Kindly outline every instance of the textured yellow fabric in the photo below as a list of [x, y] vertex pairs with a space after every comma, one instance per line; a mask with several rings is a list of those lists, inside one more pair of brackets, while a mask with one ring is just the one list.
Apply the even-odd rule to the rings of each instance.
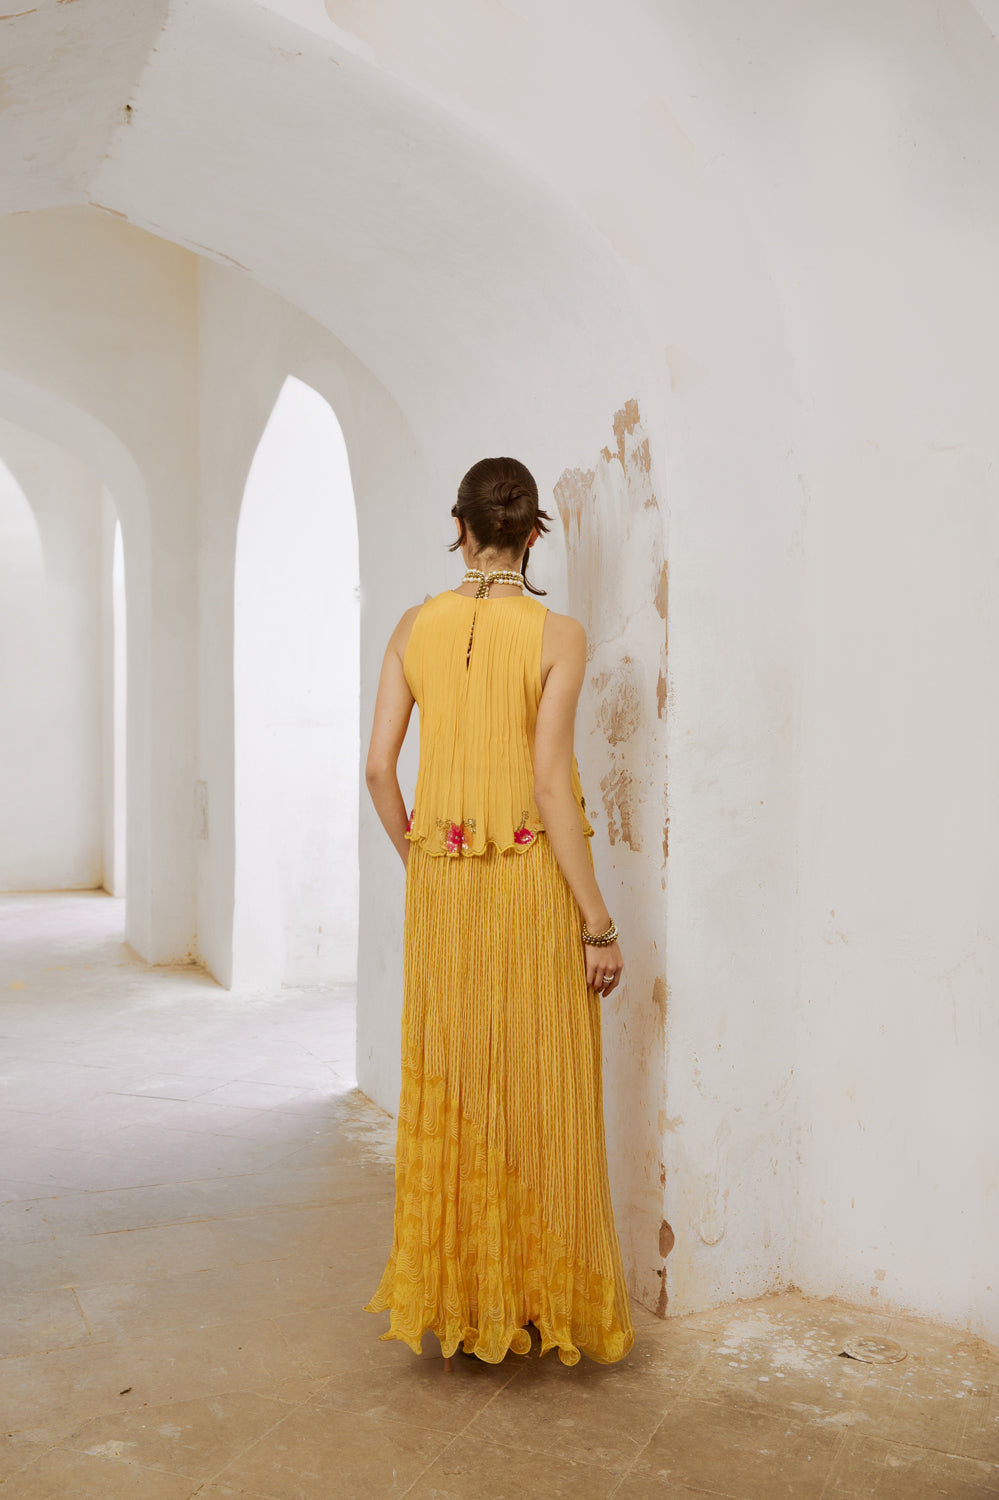
[[[608, 1184], [602, 1103], [600, 1000], [586, 985], [579, 910], [543, 831], [506, 851], [489, 841], [476, 858], [442, 859], [413, 841], [406, 876], [402, 1081], [397, 1139], [393, 1247], [368, 1311], [391, 1311], [386, 1339], [401, 1339], [419, 1354], [423, 1332], [435, 1332], [447, 1356], [459, 1346], [491, 1363], [530, 1349], [529, 1322], [540, 1332], [542, 1352], [556, 1347], [564, 1364], [575, 1364], [581, 1351], [600, 1363], [617, 1362], [631, 1349], [634, 1335]], [[496, 622], [505, 600], [496, 611], [483, 611], [476, 624], [472, 655], [488, 644], [494, 677], [515, 676], [530, 699], [534, 682], [517, 650], [502, 653], [502, 631], [530, 631], [531, 649], [540, 652], [540, 616], [531, 608], [480, 634], [484, 621]], [[451, 612], [461, 651], [441, 653], [442, 670], [463, 671], [470, 611]], [[417, 694], [427, 690], [425, 658], [411, 680]], [[496, 786], [505, 768], [486, 765], [482, 785]], [[429, 742], [421, 737], [421, 776]]]
[[[404, 671], [420, 713], [420, 760], [409, 839], [433, 855], [480, 855], [490, 843], [502, 851], [526, 849], [543, 824], [534, 799], [533, 747], [536, 716], [541, 696], [541, 643], [547, 609], [530, 596], [474, 599], [447, 590], [423, 604], [414, 622], [404, 658]], [[575, 756], [572, 763], [572, 785], [585, 835], [591, 836]]]
[[544, 833], [521, 858], [489, 848], [478, 860], [444, 861], [412, 848], [407, 871], [405, 981], [393, 1247], [369, 1311], [392, 1310], [388, 1338], [399, 1338], [419, 1353], [422, 1332], [432, 1329], [448, 1355], [459, 1345], [492, 1363], [530, 1346], [524, 1326], [533, 1321], [545, 1350], [557, 1346], [563, 1363], [576, 1363], [580, 1350], [599, 1362], [614, 1362], [629, 1352], [634, 1336], [609, 1192], [602, 1109], [600, 1001], [586, 985], [577, 907]]

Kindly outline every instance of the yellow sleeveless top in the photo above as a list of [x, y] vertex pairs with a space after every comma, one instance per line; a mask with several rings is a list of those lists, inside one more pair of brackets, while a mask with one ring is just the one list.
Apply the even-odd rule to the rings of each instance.
[[[530, 595], [477, 599], [447, 590], [428, 600], [416, 615], [404, 656], [403, 670], [420, 712], [420, 757], [414, 804], [406, 836], [432, 855], [481, 855], [490, 843], [501, 851], [525, 851], [544, 828], [534, 797], [534, 733], [541, 692], [541, 645], [547, 608]], [[570, 777], [585, 836], [592, 836], [574, 755]]]

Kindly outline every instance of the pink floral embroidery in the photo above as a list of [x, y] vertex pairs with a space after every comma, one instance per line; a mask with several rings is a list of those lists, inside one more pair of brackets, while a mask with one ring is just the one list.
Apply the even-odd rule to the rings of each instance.
[[533, 841], [535, 834], [528, 828], [525, 825], [514, 832], [514, 840], [517, 845], [526, 845]]
[[451, 823], [444, 843], [448, 853], [456, 853], [461, 849], [463, 841], [463, 829], [461, 824]]
[[413, 820], [415, 813], [415, 808], [410, 814], [406, 826], [406, 833], [412, 832]]

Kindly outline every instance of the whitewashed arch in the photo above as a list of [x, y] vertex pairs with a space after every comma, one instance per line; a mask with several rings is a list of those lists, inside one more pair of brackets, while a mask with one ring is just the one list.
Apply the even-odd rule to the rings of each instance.
[[142, 955], [150, 952], [150, 826], [151, 770], [149, 754], [151, 702], [148, 664], [150, 653], [150, 520], [145, 480], [133, 456], [121, 439], [104, 423], [90, 413], [9, 370], [0, 368], [0, 411], [6, 418], [57, 443], [90, 465], [112, 494], [121, 525], [126, 592], [128, 596], [127, 697], [128, 702], [126, 796], [129, 812], [127, 829], [126, 940]]
[[359, 590], [357, 528], [346, 443], [334, 410], [320, 393], [293, 375], [287, 375], [256, 446], [244, 489], [237, 528], [234, 587], [234, 854], [233, 985], [238, 987], [356, 981], [358, 881]]

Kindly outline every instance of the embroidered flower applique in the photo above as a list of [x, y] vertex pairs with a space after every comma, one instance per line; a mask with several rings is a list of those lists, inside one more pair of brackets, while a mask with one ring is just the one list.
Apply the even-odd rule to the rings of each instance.
[[471, 851], [476, 831], [476, 820], [472, 818], [467, 819], [462, 823], [439, 818], [437, 824], [441, 847], [446, 854], [453, 855]]
[[513, 832], [514, 842], [519, 846], [525, 846], [533, 842], [536, 834], [527, 826], [528, 812], [525, 808], [522, 812], [521, 826]]
[[415, 812], [415, 808], [410, 814], [406, 826], [406, 833], [412, 832], [413, 821]]
[[[437, 818], [436, 823], [440, 848], [448, 855], [457, 855], [472, 852], [476, 834], [476, 818], [469, 818], [459, 822], [443, 818]], [[529, 827], [527, 822], [529, 815], [528, 810], [523, 810], [521, 824], [513, 833], [514, 843], [520, 847], [526, 847], [536, 840], [536, 832]], [[411, 813], [407, 826], [407, 833], [412, 830], [415, 813]]]

